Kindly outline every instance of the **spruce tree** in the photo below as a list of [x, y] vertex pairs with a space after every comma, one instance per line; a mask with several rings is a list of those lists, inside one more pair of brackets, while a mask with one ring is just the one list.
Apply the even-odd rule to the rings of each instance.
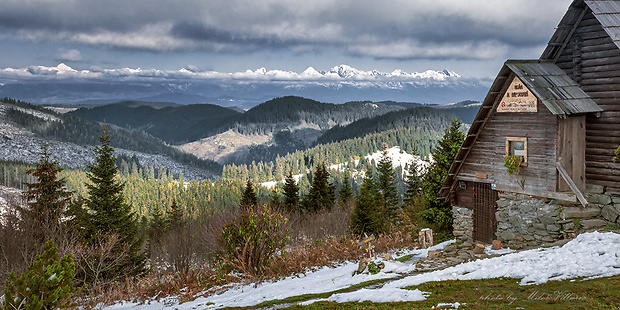
[[125, 200], [123, 196], [124, 184], [116, 180], [117, 168], [115, 164], [114, 149], [110, 146], [111, 138], [104, 128], [104, 133], [99, 139], [101, 145], [95, 148], [95, 162], [87, 166], [88, 170], [87, 176], [90, 182], [86, 184], [88, 192], [85, 202], [85, 212], [82, 212], [85, 222], [80, 225], [84, 228], [83, 235], [86, 242], [91, 245], [97, 244], [101, 239], [116, 235], [119, 240], [115, 247], [116, 256], [123, 256], [114, 267], [104, 274], [104, 278], [113, 278], [123, 275], [136, 275], [145, 271], [145, 265], [146, 253], [139, 253], [144, 241], [143, 236], [139, 232], [139, 227], [135, 214], [131, 211], [131, 207]]
[[421, 187], [422, 185], [421, 176], [419, 172], [419, 166], [417, 162], [413, 161], [407, 166], [407, 174], [405, 182], [405, 188], [404, 203], [408, 205], [412, 205], [414, 201], [415, 197], [419, 196], [421, 193]]
[[258, 205], [258, 200], [251, 179], [248, 179], [241, 199], [239, 205], [241, 209], [256, 208]]
[[183, 226], [183, 211], [179, 205], [177, 204], [176, 199], [173, 199], [173, 201], [168, 211], [167, 212], [167, 227], [172, 229]]
[[299, 189], [294, 178], [291, 169], [285, 179], [285, 183], [283, 188], [284, 196], [284, 207], [290, 212], [295, 212], [299, 211]]
[[341, 203], [345, 204], [350, 200], [353, 195], [351, 184], [351, 178], [349, 177], [350, 173], [349, 171], [345, 171], [344, 176], [342, 181], [342, 185], [338, 193], [338, 198]]
[[351, 216], [351, 230], [355, 235], [370, 234], [378, 234], [383, 232], [383, 224], [381, 208], [381, 202], [382, 196], [378, 189], [371, 171], [368, 171], [362, 182], [362, 186], [360, 190], [360, 194], [356, 197], [355, 203], [355, 207]]
[[439, 226], [442, 231], [451, 232], [452, 228], [452, 212], [450, 203], [444, 200], [438, 199], [439, 192], [448, 173], [450, 167], [460, 148], [466, 135], [460, 130], [461, 122], [457, 120], [452, 120], [450, 126], [446, 129], [442, 138], [438, 143], [438, 147], [434, 150], [433, 157], [433, 161], [423, 177], [422, 187], [425, 198], [429, 203], [429, 208], [421, 214], [424, 219]]
[[277, 187], [274, 187], [272, 190], [271, 197], [270, 195], [269, 205], [274, 208], [279, 209], [281, 206], [281, 201], [279, 191]]
[[62, 171], [57, 162], [51, 160], [47, 144], [43, 146], [40, 159], [33, 170], [32, 168], [27, 172], [36, 178], [36, 182], [30, 183], [24, 183], [28, 188], [24, 194], [27, 204], [27, 208], [19, 208], [23, 220], [28, 223], [36, 240], [42, 244], [47, 240], [59, 236], [61, 225], [61, 219], [68, 209], [71, 202], [70, 200], [72, 193], [65, 189], [66, 181], [64, 178], [59, 178], [58, 174]]
[[168, 223], [167, 219], [162, 211], [160, 207], [155, 207], [151, 213], [151, 217], [149, 225], [149, 237], [151, 245], [156, 243], [160, 243], [161, 239], [164, 234], [168, 229]]
[[329, 183], [329, 177], [330, 175], [324, 163], [318, 165], [314, 174], [313, 177], [309, 192], [304, 198], [303, 203], [303, 208], [309, 212], [317, 212], [323, 210], [330, 210], [333, 208], [335, 201], [335, 189], [333, 185]]
[[380, 160], [377, 165], [377, 186], [381, 194], [382, 207], [388, 220], [394, 222], [398, 215], [398, 197], [397, 188], [395, 183], [394, 172], [392, 161], [388, 154], [387, 149], [384, 149]]

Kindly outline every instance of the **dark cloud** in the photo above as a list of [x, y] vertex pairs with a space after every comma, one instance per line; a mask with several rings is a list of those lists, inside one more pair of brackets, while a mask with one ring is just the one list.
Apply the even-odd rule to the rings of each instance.
[[571, 0], [508, 0], [504, 1], [488, 0], [467, 1], [457, 0], [425, 0], [366, 2], [355, 0], [336, 0], [316, 1], [296, 0], [286, 1], [274, 0], [256, 1], [234, 0], [180, 0], [174, 1], [148, 0], [91, 0], [71, 1], [49, 0], [4, 0], [0, 12], [0, 29], [4, 29], [4, 35], [34, 41], [62, 43], [68, 42], [91, 46], [164, 52], [172, 51], [249, 52], [260, 50], [281, 49], [288, 52], [338, 50], [352, 55], [391, 59], [439, 58], [462, 59], [482, 59], [492, 57], [511, 49], [537, 47], [545, 44]]
[[272, 35], [262, 36], [255, 34], [234, 32], [194, 22], [187, 22], [183, 21], [174, 25], [170, 31], [173, 36], [178, 38], [194, 40], [200, 42], [213, 42], [234, 45], [245, 48], [276, 47], [282, 47], [285, 43], [276, 34]]

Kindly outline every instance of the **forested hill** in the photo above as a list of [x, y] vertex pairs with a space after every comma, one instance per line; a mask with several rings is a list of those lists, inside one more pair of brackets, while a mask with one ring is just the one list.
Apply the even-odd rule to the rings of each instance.
[[235, 124], [232, 128], [236, 131], [243, 134], [266, 134], [279, 131], [283, 129], [304, 123], [313, 125], [321, 130], [326, 130], [338, 124], [347, 124], [362, 118], [372, 117], [392, 111], [404, 109], [400, 106], [396, 105], [379, 104], [368, 102], [352, 102], [341, 104], [324, 103], [313, 100], [300, 97], [290, 96], [270, 100], [251, 109], [239, 117]]
[[[421, 106], [400, 111], [391, 112], [371, 118], [366, 118], [358, 120], [345, 126], [337, 125], [327, 131], [316, 140], [315, 145], [341, 141], [353, 138], [362, 137], [371, 134], [399, 128], [419, 128], [424, 130], [440, 132], [453, 119], [459, 119], [466, 124], [472, 121], [464, 108], [452, 109], [439, 109]], [[471, 108], [477, 110], [477, 107]]]
[[273, 99], [256, 106], [244, 113], [232, 109], [209, 104], [199, 104], [183, 106], [169, 106], [161, 108], [156, 108], [150, 105], [130, 104], [123, 102], [88, 108], [84, 107], [68, 113], [92, 121], [111, 123], [124, 128], [144, 131], [170, 144], [178, 145], [208, 137], [224, 132], [230, 129], [245, 135], [264, 134], [270, 134], [285, 129], [309, 127], [321, 130], [326, 130], [337, 124], [347, 124], [360, 118], [377, 116], [392, 111], [404, 108], [394, 103], [390, 104], [363, 102], [354, 102], [342, 104], [324, 103], [300, 97], [289, 96]]
[[68, 113], [81, 118], [92, 121], [110, 123], [124, 128], [144, 131], [170, 144], [175, 145], [197, 140], [225, 131], [231, 123], [235, 121], [242, 113], [231, 109], [209, 104], [180, 105], [157, 108], [152, 105], [145, 105], [129, 104], [125, 102], [118, 103], [89, 108], [81, 108]]
[[[68, 161], [77, 160], [70, 156], [90, 152], [85, 150], [99, 144], [98, 138], [103, 132], [103, 125], [81, 119], [72, 115], [60, 114], [45, 108], [3, 97], [0, 101], [0, 138], [3, 145], [3, 154], [20, 153], [37, 154], [40, 146], [34, 144], [44, 141], [48, 141], [52, 144], [62, 145], [76, 151], [70, 154], [66, 154], [63, 160]], [[112, 147], [157, 156], [164, 156], [175, 162], [202, 170], [204, 178], [221, 174], [221, 166], [213, 161], [199, 159], [193, 155], [181, 151], [164, 143], [160, 140], [141, 131], [124, 129], [113, 125], [107, 125], [107, 131], [112, 137]], [[14, 160], [10, 158], [0, 158], [0, 160]], [[20, 148], [15, 150], [7, 149], [12, 147]], [[23, 139], [24, 143], [17, 143]]]

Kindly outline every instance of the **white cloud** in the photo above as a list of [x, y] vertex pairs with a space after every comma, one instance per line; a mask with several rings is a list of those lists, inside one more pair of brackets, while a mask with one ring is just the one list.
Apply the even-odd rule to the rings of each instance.
[[78, 61], [82, 61], [83, 59], [80, 51], [76, 49], [70, 49], [68, 50], [64, 49], [60, 49], [57, 53], [56, 60], [63, 61], [74, 61], [74, 62]]
[[435, 84], [458, 83], [466, 79], [456, 73], [445, 70], [441, 71], [430, 70], [423, 72], [408, 73], [401, 70], [396, 70], [392, 72], [366, 71], [360, 70], [344, 65], [336, 66], [328, 70], [319, 71], [311, 67], [301, 72], [278, 70], [268, 70], [264, 68], [229, 73], [213, 71], [199, 71], [197, 67], [191, 66], [191, 69], [169, 70], [130, 68], [106, 69], [95, 67], [85, 70], [76, 70], [61, 62], [57, 67], [35, 66], [24, 68], [10, 68], [0, 69], [0, 77], [4, 78], [21, 79], [25, 78], [32, 79], [118, 79], [142, 81], [155, 80], [210, 80], [215, 81], [284, 82], [311, 83], [344, 83], [360, 85], [367, 83], [378, 86], [385, 85], [391, 87], [401, 84]]

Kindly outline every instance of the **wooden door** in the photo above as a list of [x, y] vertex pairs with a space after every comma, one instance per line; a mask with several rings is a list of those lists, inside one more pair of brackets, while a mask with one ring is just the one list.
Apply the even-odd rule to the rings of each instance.
[[495, 215], [496, 202], [498, 198], [497, 191], [492, 189], [491, 184], [474, 182], [474, 186], [473, 190], [474, 194], [474, 210], [473, 215], [474, 229], [473, 234], [474, 240], [487, 243], [492, 243], [493, 240], [496, 239], [495, 234], [497, 227], [497, 221]]

